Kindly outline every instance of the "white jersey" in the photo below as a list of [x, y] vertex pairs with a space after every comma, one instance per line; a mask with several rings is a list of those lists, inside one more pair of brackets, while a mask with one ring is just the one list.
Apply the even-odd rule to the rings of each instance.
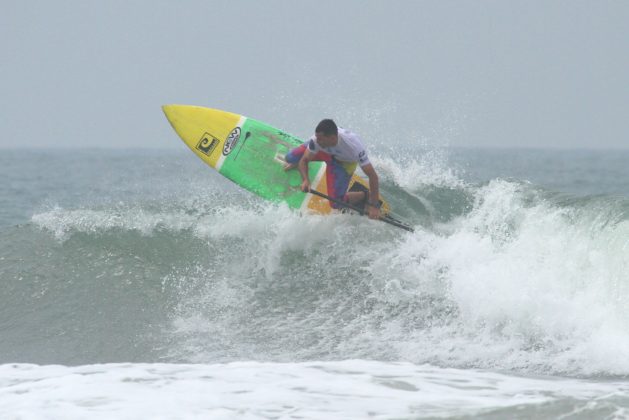
[[362, 141], [358, 135], [348, 130], [338, 127], [338, 142], [336, 146], [330, 147], [323, 147], [318, 144], [315, 136], [313, 135], [308, 142], [308, 149], [311, 153], [315, 154], [322, 151], [331, 155], [336, 159], [343, 162], [353, 163], [356, 162], [362, 167], [370, 164], [366, 149]]

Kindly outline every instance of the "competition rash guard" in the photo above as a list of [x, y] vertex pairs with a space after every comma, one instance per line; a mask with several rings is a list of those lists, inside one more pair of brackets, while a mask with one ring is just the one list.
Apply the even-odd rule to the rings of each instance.
[[322, 151], [332, 156], [337, 160], [343, 163], [358, 163], [362, 168], [370, 163], [366, 150], [366, 149], [362, 141], [358, 135], [348, 130], [338, 127], [338, 142], [336, 146], [330, 147], [322, 147], [318, 144], [314, 135], [308, 140], [308, 149], [311, 154], [315, 154]]

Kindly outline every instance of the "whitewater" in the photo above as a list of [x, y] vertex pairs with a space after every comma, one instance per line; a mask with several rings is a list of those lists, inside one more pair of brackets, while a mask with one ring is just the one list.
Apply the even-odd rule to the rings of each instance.
[[433, 149], [410, 146], [406, 150], [376, 151], [371, 158], [380, 177], [382, 191], [400, 218], [414, 225], [414, 234], [357, 215], [305, 216], [238, 189], [186, 151], [123, 150], [1, 151], [0, 159], [0, 418], [57, 418], [472, 418], [629, 418], [629, 169], [627, 152], [586, 151]]

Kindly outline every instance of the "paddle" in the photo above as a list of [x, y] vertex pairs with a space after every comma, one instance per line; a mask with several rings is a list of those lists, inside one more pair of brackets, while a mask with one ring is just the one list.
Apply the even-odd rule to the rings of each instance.
[[[351, 204], [331, 197], [318, 191], [310, 188], [308, 192], [314, 195], [321, 197], [341, 206], [348, 208], [357, 212], [362, 215], [366, 215], [364, 209], [359, 208]], [[387, 215], [386, 215], [377, 220], [379, 220], [394, 226], [405, 230], [410, 232], [414, 232], [414, 229], [400, 221], [397, 220]]]

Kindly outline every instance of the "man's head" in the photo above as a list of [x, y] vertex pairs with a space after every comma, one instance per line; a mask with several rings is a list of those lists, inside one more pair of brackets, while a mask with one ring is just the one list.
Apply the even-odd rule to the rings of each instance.
[[338, 130], [337, 126], [332, 119], [323, 119], [317, 126], [315, 130], [315, 134], [318, 144], [323, 147], [328, 147], [335, 146], [338, 142]]

